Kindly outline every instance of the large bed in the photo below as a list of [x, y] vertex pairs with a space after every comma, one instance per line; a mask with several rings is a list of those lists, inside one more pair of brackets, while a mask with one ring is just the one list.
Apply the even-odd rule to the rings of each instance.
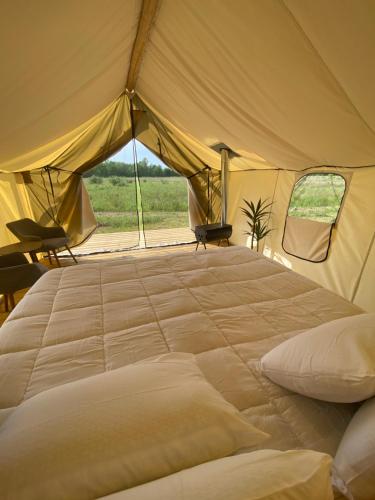
[[360, 313], [359, 308], [279, 264], [243, 247], [231, 247], [225, 249], [173, 254], [142, 259], [126, 258], [55, 269], [43, 276], [10, 315], [0, 330], [0, 422], [21, 402], [47, 389], [171, 351], [195, 353], [201, 369], [210, 382], [257, 427], [271, 435], [266, 447], [283, 450], [305, 448], [326, 452], [334, 455], [344, 431], [355, 409], [355, 405], [333, 404], [311, 399], [288, 391], [276, 385], [261, 374], [259, 367], [260, 357], [281, 342], [310, 328], [331, 320]]

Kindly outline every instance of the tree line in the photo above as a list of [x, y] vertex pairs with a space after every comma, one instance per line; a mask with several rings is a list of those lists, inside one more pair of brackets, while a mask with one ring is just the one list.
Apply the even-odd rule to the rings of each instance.
[[[134, 165], [126, 163], [113, 161], [105, 161], [93, 168], [83, 174], [84, 177], [127, 177], [134, 178]], [[138, 173], [139, 177], [167, 177], [180, 176], [178, 174], [169, 168], [164, 168], [159, 165], [150, 164], [146, 158], [145, 158], [138, 162]]]

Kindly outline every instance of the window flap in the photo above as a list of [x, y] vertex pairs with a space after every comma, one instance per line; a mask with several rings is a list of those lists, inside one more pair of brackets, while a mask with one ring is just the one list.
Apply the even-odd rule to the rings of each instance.
[[295, 217], [287, 216], [282, 243], [283, 250], [287, 253], [302, 259], [317, 263], [322, 262], [328, 257], [332, 230], [334, 224], [325, 222], [321, 222]]

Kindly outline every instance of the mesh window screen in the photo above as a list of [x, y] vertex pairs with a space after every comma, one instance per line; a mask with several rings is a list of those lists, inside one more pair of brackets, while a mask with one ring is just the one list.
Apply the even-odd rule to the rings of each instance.
[[338, 218], [343, 199], [345, 194], [346, 182], [342, 175], [330, 173], [315, 173], [305, 175], [296, 182], [291, 197], [286, 220], [282, 244], [284, 251], [289, 254], [308, 261], [317, 263], [325, 261], [328, 256], [333, 228]]
[[338, 174], [322, 173], [324, 174], [309, 174], [304, 176], [295, 184], [290, 202], [288, 212], [288, 216], [296, 217], [321, 222], [334, 223], [337, 218], [345, 191], [346, 185], [345, 178]]

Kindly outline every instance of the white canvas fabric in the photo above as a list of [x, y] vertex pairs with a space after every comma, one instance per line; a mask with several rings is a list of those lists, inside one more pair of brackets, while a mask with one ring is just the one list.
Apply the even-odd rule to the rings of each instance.
[[[159, 0], [138, 61], [139, 73], [134, 85], [136, 93], [178, 140], [202, 162], [214, 169], [220, 170], [220, 156], [209, 147], [217, 143], [225, 143], [239, 155], [230, 162], [230, 171], [243, 173], [245, 178], [229, 180], [229, 209], [234, 227], [233, 241], [239, 241], [241, 221], [238, 203], [234, 203], [240, 191], [247, 197], [265, 192], [274, 199], [273, 230], [264, 243], [268, 254], [367, 310], [375, 311], [374, 286], [375, 264], [373, 191], [375, 183], [375, 106], [373, 89], [375, 49], [374, 36], [375, 8], [372, 0], [338, 2], [287, 0], [263, 1], [191, 1]], [[99, 0], [65, 1], [63, 7], [44, 0], [34, 1], [32, 6], [10, 0], [3, 2], [0, 34], [2, 78], [0, 84], [0, 172], [8, 172], [0, 181], [0, 198], [5, 210], [0, 213], [0, 238], [2, 246], [12, 241], [3, 228], [11, 213], [14, 219], [32, 215], [35, 202], [15, 180], [13, 172], [30, 170], [53, 164], [61, 169], [75, 170], [106, 158], [130, 139], [129, 103], [124, 93], [139, 25], [144, 23], [141, 0], [112, 0], [110, 6]], [[281, 245], [286, 212], [296, 172], [314, 169], [354, 173], [338, 229], [334, 230], [330, 258], [316, 266], [286, 254]], [[149, 0], [143, 4], [157, 4]]]
[[203, 372], [211, 384], [246, 416], [254, 426], [272, 435], [266, 447], [284, 450], [305, 448], [334, 454], [354, 410], [353, 406], [326, 403], [290, 393], [263, 376], [260, 370], [259, 359], [277, 345], [305, 330], [334, 319], [360, 313], [360, 309], [334, 294], [278, 264], [242, 246], [132, 260], [127, 258], [98, 262], [52, 270], [40, 279], [11, 314], [0, 330], [0, 408], [11, 408], [48, 389], [127, 365], [146, 358], [174, 351], [194, 353]]
[[300, 394], [326, 401], [345, 403], [362, 401], [375, 395], [375, 365], [374, 361], [375, 343], [375, 314], [364, 314], [336, 320], [323, 324], [286, 341], [273, 349], [260, 360], [263, 373], [276, 383]]
[[[374, 139], [375, 109], [372, 83], [375, 77], [372, 62], [375, 56], [373, 26], [375, 10], [372, 0], [357, 2], [302, 2], [295, 0], [269, 2], [197, 0], [188, 1], [160, 0], [144, 49], [135, 90], [158, 113], [207, 151], [214, 142], [224, 142], [242, 156], [233, 162], [233, 168], [290, 168], [298, 170], [318, 165], [359, 166], [374, 164]], [[20, 8], [18, 2], [4, 2], [1, 35], [3, 77], [1, 81], [0, 170], [12, 171], [32, 167], [45, 156], [68, 144], [67, 137], [78, 136], [78, 128], [114, 102], [125, 88], [142, 5], [140, 0], [112, 1], [109, 7], [99, 0], [65, 1], [64, 7], [40, 0], [31, 6]]]
[[375, 150], [374, 136], [375, 102], [371, 83], [375, 77], [372, 61], [375, 56], [374, 31], [375, 7], [371, 0], [356, 2], [302, 2], [298, 0], [263, 2], [243, 0], [218, 2], [214, 0], [181, 2], [170, 0], [163, 0], [144, 56], [137, 87], [139, 94], [163, 116], [207, 147], [216, 142], [225, 142], [242, 157], [232, 162], [232, 168], [282, 168], [299, 170], [317, 165], [354, 166], [374, 164]]
[[107, 496], [105, 500], [284, 500], [332, 500], [333, 496], [330, 479], [330, 467], [332, 459], [327, 455], [305, 450], [297, 450], [282, 452], [271, 450], [262, 450], [210, 462], [146, 484]]
[[[0, 124], [2, 138], [1, 147], [0, 170], [30, 170], [41, 160], [48, 166], [52, 157], [69, 149], [70, 143], [92, 125], [91, 120], [114, 102], [125, 89], [126, 78], [141, 5], [137, 0], [113, 0], [107, 6], [99, 0], [85, 0], [81, 3], [73, 0], [52, 4], [46, 0], [39, 0], [32, 4], [21, 2], [3, 2], [2, 7], [0, 44], [2, 48], [1, 58], [2, 76], [0, 86], [2, 113]], [[106, 126], [106, 117], [102, 114], [102, 128]]]
[[282, 246], [286, 253], [308, 261], [317, 263], [322, 262], [327, 259], [329, 251], [332, 229], [332, 223], [319, 222], [296, 217], [286, 216]]
[[[339, 219], [332, 232], [330, 251], [327, 259], [319, 264], [306, 261], [286, 253], [282, 246], [283, 234], [289, 205], [294, 186], [301, 174], [285, 171], [262, 171], [230, 172], [228, 203], [229, 205], [228, 220], [233, 226], [232, 244], [240, 245], [249, 244], [245, 231], [249, 231], [245, 218], [240, 210], [244, 199], [255, 201], [260, 198], [274, 201], [268, 227], [271, 231], [260, 244], [264, 254], [291, 269], [317, 282], [322, 286], [353, 302], [368, 312], [375, 312], [375, 250], [374, 225], [371, 221], [375, 220], [375, 206], [373, 193], [375, 192], [375, 169], [334, 169], [335, 173], [346, 176], [352, 174], [351, 180], [347, 178], [347, 190], [340, 213]], [[310, 169], [304, 173], [334, 172], [328, 168]], [[305, 246], [304, 233], [298, 238], [298, 246]]]

